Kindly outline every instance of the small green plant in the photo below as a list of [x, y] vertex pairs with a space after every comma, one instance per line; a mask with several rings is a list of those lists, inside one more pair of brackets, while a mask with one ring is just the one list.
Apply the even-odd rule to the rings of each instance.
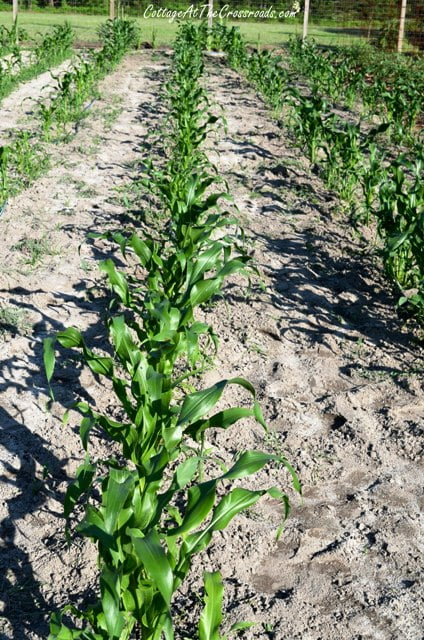
[[27, 310], [15, 306], [0, 306], [0, 337], [4, 337], [8, 334], [18, 334], [25, 335], [30, 331], [31, 327], [29, 320]]
[[56, 251], [51, 247], [51, 242], [45, 234], [42, 238], [24, 238], [14, 245], [11, 249], [21, 252], [23, 256], [24, 263], [33, 267], [42, 262], [45, 256], [49, 255], [51, 256], [56, 254]]

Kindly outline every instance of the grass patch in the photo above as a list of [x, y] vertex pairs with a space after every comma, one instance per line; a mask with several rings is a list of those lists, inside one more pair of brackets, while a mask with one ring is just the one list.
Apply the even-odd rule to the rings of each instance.
[[13, 250], [21, 251], [24, 264], [34, 267], [42, 262], [45, 256], [49, 255], [50, 256], [57, 255], [57, 251], [52, 248], [50, 239], [46, 236], [41, 237], [43, 238], [24, 238], [12, 247]]
[[[31, 12], [21, 10], [19, 14], [19, 25], [28, 32], [29, 37], [34, 38], [37, 33], [44, 33], [54, 25], [68, 21], [74, 30], [78, 41], [87, 42], [98, 42], [97, 28], [106, 20], [107, 16], [52, 12]], [[285, 42], [293, 35], [301, 35], [303, 26], [299, 23], [273, 21], [275, 22], [246, 22], [238, 21], [227, 23], [231, 26], [239, 26], [242, 34], [248, 44], [272, 45], [277, 46]], [[167, 19], [138, 17], [134, 18], [142, 30], [142, 42], [154, 42], [155, 46], [172, 45], [176, 34], [178, 25], [174, 23], [169, 23]], [[334, 27], [323, 25], [310, 25], [309, 34], [320, 44], [333, 45], [337, 44], [346, 45], [363, 40], [360, 36], [353, 35], [341, 27], [339, 31]], [[10, 29], [12, 25], [12, 12], [0, 11], [0, 24]]]

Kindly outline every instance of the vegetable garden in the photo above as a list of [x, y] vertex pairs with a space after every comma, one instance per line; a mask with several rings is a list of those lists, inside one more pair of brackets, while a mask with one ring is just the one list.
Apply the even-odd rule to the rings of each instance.
[[4, 238], [0, 332], [6, 354], [2, 367], [3, 540], [3, 638], [112, 639], [336, 638], [419, 637], [419, 465], [422, 454], [422, 324], [424, 320], [424, 194], [422, 178], [422, 65], [401, 61], [394, 70], [385, 57], [354, 49], [323, 52], [312, 42], [291, 41], [285, 53], [249, 49], [234, 27], [181, 24], [173, 51], [136, 51], [141, 36], [131, 21], [116, 19], [101, 27], [102, 48], [71, 58], [72, 34], [68, 27], [54, 29], [34, 48], [26, 62], [14, 44], [2, 96], [54, 66], [47, 90], [26, 113], [21, 130], [7, 129], [0, 156]]

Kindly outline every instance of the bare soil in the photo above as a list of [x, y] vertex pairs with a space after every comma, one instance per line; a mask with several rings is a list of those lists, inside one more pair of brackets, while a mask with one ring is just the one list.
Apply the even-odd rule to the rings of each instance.
[[[221, 339], [215, 369], [204, 375], [204, 387], [223, 377], [242, 375], [255, 383], [271, 434], [248, 422], [210, 438], [210, 445], [227, 462], [238, 450], [254, 448], [285, 454], [298, 471], [304, 490], [303, 502], [292, 493], [288, 476], [276, 468], [263, 471], [249, 487], [286, 486], [293, 509], [278, 543], [275, 536], [282, 510], [269, 499], [235, 520], [226, 531], [217, 534], [212, 547], [196, 561], [192, 578], [175, 603], [191, 611], [180, 619], [180, 636], [194, 637], [202, 570], [221, 569], [226, 583], [226, 623], [249, 619], [257, 624], [241, 634], [242, 638], [285, 640], [423, 640], [421, 575], [423, 539], [422, 512], [423, 395], [421, 347], [397, 318], [374, 251], [352, 232], [339, 210], [336, 194], [329, 194], [247, 84], [217, 61], [209, 61], [207, 82], [213, 99], [224, 109], [229, 129], [211, 142], [211, 158], [229, 183], [247, 239], [261, 274], [263, 286], [255, 284], [247, 297], [243, 280], [236, 278], [226, 286], [224, 298], [205, 313]], [[48, 410], [48, 391], [42, 365], [42, 339], [71, 324], [87, 332], [91, 344], [103, 347], [102, 313], [108, 301], [96, 264], [111, 251], [106, 243], [88, 240], [86, 233], [124, 226], [127, 216], [125, 193], [134, 175], [134, 165], [149, 146], [149, 135], [165, 111], [160, 96], [169, 57], [163, 54], [142, 51], [130, 56], [101, 86], [102, 95], [70, 143], [51, 149], [53, 167], [42, 179], [10, 202], [0, 222], [0, 309], [13, 306], [22, 314], [19, 328], [3, 327], [2, 340], [0, 427], [0, 640], [40, 640], [48, 635], [48, 613], [66, 603], [88, 600], [96, 589], [96, 553], [90, 544], [81, 541], [67, 548], [60, 514], [64, 491], [83, 457], [74, 414], [67, 426], [62, 426], [63, 407], [80, 397], [103, 407], [109, 398], [99, 383], [64, 356], [54, 378], [56, 401]], [[96, 455], [108, 450], [109, 443], [99, 440], [93, 444]], [[225, 403], [244, 401], [231, 392], [225, 398]], [[8, 115], [1, 111], [0, 130], [7, 128]]]

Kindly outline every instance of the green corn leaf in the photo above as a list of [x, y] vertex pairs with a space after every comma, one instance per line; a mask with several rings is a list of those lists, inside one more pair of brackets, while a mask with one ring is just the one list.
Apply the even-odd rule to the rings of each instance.
[[111, 259], [107, 259], [100, 263], [100, 270], [105, 271], [108, 276], [110, 284], [113, 290], [120, 298], [123, 304], [128, 307], [131, 307], [131, 298], [129, 290], [127, 281], [124, 275], [116, 270], [115, 264]]
[[179, 536], [187, 533], [197, 528], [203, 523], [213, 507], [216, 495], [216, 488], [218, 480], [212, 480], [194, 486], [189, 488], [188, 493], [188, 499], [186, 511], [183, 520], [182, 524], [178, 527], [167, 532], [167, 536]]
[[149, 246], [147, 242], [140, 239], [138, 235], [134, 234], [131, 238], [130, 243], [131, 247], [133, 248], [136, 254], [139, 258], [141, 263], [144, 267], [148, 266], [152, 257], [152, 250]]
[[239, 258], [228, 261], [224, 266], [218, 273], [218, 278], [221, 279], [230, 275], [236, 273], [243, 271], [247, 262], [251, 259], [248, 255], [244, 258]]
[[224, 390], [228, 382], [227, 380], [223, 380], [209, 388], [189, 395], [185, 397], [178, 419], [178, 424], [182, 425], [186, 424], [190, 424], [201, 418], [211, 410], [217, 403], [221, 397]]
[[194, 307], [204, 303], [210, 300], [215, 295], [220, 291], [222, 283], [222, 279], [218, 278], [210, 278], [198, 282], [194, 284], [190, 291], [190, 295], [189, 297], [191, 305]]
[[200, 457], [194, 456], [189, 458], [180, 464], [177, 468], [174, 474], [174, 479], [173, 483], [177, 490], [181, 490], [185, 486], [192, 480], [197, 470], [200, 461]]
[[109, 636], [109, 640], [119, 640], [122, 631], [124, 627], [125, 621], [122, 613], [119, 609], [120, 599], [120, 582], [118, 573], [108, 567], [104, 567], [100, 579], [101, 599], [102, 607]]
[[261, 496], [265, 494], [266, 490], [253, 491], [241, 488], [235, 488], [226, 495], [222, 499], [215, 509], [213, 515], [212, 520], [208, 527], [209, 530], [214, 531], [224, 529], [233, 518], [237, 514], [251, 506], [257, 502]]
[[224, 589], [221, 574], [218, 572], [204, 572], [205, 599], [205, 606], [201, 614], [199, 624], [199, 640], [220, 640], [219, 628], [222, 622], [222, 606]]
[[257, 624], [258, 623], [245, 621], [246, 622], [240, 622], [233, 624], [230, 628], [230, 632], [236, 632], [247, 629], [251, 628]]
[[237, 461], [223, 477], [223, 479], [238, 479], [255, 473], [271, 461], [281, 461], [281, 457], [275, 455], [254, 451], [248, 451], [243, 453]]
[[113, 375], [113, 362], [112, 358], [107, 357], [97, 356], [94, 353], [87, 349], [84, 349], [84, 353], [86, 362], [89, 367], [94, 373], [98, 375], [102, 375], [111, 378]]
[[212, 416], [211, 418], [203, 420], [199, 420], [191, 424], [185, 429], [185, 433], [197, 441], [199, 441], [201, 434], [206, 430], [210, 428], [219, 428], [226, 429], [243, 418], [253, 417], [255, 415], [253, 409], [237, 408], [226, 409]]
[[95, 424], [95, 420], [90, 417], [84, 417], [80, 424], [80, 428], [79, 432], [82, 444], [85, 451], [87, 452], [89, 435], [92, 428]]
[[198, 280], [201, 275], [210, 270], [216, 265], [217, 259], [223, 248], [222, 244], [216, 241], [213, 246], [207, 250], [198, 255], [194, 263], [193, 264], [193, 268], [190, 275], [190, 283], [194, 283]]
[[205, 529], [187, 536], [181, 548], [181, 562], [184, 563], [188, 557], [205, 549], [211, 540], [214, 531], [224, 529], [232, 519], [241, 511], [253, 505], [260, 497], [266, 493], [266, 490], [256, 491], [251, 491], [244, 489], [236, 488], [226, 495], [220, 502], [215, 509], [211, 520]]
[[140, 353], [133, 340], [129, 329], [125, 321], [125, 316], [118, 316], [113, 318], [110, 327], [110, 333], [117, 353], [123, 363], [125, 364], [130, 362], [134, 368], [138, 364], [141, 358]]
[[[209, 412], [217, 403], [221, 397], [225, 387], [229, 384], [235, 384], [240, 386], [247, 390], [253, 397], [256, 404], [256, 392], [253, 386], [248, 381], [243, 378], [239, 377], [220, 381], [211, 387], [207, 389], [191, 394], [185, 397], [178, 419], [178, 424], [183, 425], [187, 423], [189, 427]], [[235, 422], [235, 416], [234, 412], [220, 412], [213, 417], [218, 420], [220, 416], [222, 420], [231, 420]], [[241, 408], [234, 411], [240, 411], [240, 417], [246, 417]], [[254, 412], [254, 416], [259, 415], [255, 405]]]
[[77, 532], [79, 532], [84, 536], [92, 538], [96, 541], [100, 541], [105, 548], [112, 550], [116, 549], [116, 544], [113, 536], [106, 532], [103, 519], [97, 510], [89, 504], [86, 509], [86, 513], [84, 519], [76, 528]]
[[69, 486], [66, 492], [64, 500], [64, 517], [68, 518], [78, 500], [83, 494], [88, 492], [92, 485], [96, 470], [96, 465], [91, 464], [87, 455], [84, 463], [77, 468], [75, 479]]
[[132, 472], [127, 469], [110, 469], [109, 474], [109, 478], [107, 484], [107, 488], [103, 490], [103, 498], [104, 506], [101, 507], [106, 532], [112, 535], [115, 533], [116, 524], [118, 520], [120, 512], [123, 508], [128, 498], [134, 487], [134, 478]]
[[81, 347], [83, 344], [83, 340], [80, 332], [75, 329], [71, 327], [62, 332], [60, 332], [56, 335], [56, 339], [63, 347], [68, 348]]
[[72, 629], [66, 626], [62, 621], [62, 613], [55, 613], [51, 615], [50, 622], [50, 632], [47, 640], [102, 640], [102, 636], [94, 633], [88, 632], [84, 630]]
[[154, 582], [166, 603], [169, 607], [173, 591], [173, 572], [168, 559], [162, 546], [158, 534], [153, 529], [144, 537], [142, 537], [140, 531], [136, 529], [129, 529], [128, 533], [131, 537], [135, 552], [147, 572]]
[[43, 357], [45, 370], [48, 383], [50, 383], [52, 377], [54, 372], [55, 362], [55, 354], [54, 350], [55, 338], [45, 338], [43, 344]]

